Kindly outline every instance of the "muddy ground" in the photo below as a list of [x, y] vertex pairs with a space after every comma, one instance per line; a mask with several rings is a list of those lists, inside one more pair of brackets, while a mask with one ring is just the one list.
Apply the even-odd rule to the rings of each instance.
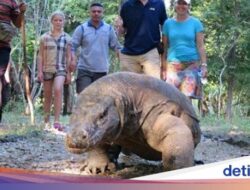
[[[86, 175], [86, 173], [80, 171], [81, 164], [82, 164], [86, 155], [75, 155], [68, 152], [64, 145], [65, 134], [61, 132], [57, 132], [52, 130], [53, 131], [46, 131], [34, 132], [26, 136], [18, 136], [16, 135], [0, 137], [0, 167], [4, 167], [28, 169], [41, 171], [58, 172], [75, 174]], [[250, 136], [248, 136], [238, 132], [232, 131], [228, 133], [219, 133], [212, 130], [206, 130], [203, 130], [202, 140], [196, 149], [195, 156], [196, 160], [204, 162], [204, 164], [250, 155]], [[119, 166], [116, 172], [108, 174], [113, 178], [121, 178], [126, 179], [161, 172], [163, 171], [161, 162], [148, 161], [140, 158], [134, 155], [126, 156], [121, 154], [119, 158]]]

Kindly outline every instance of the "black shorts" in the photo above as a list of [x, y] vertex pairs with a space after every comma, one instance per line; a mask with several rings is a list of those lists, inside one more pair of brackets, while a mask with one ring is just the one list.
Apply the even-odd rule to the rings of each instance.
[[6, 68], [9, 62], [10, 56], [10, 51], [12, 50], [8, 47], [0, 47], [0, 67], [2, 68]]

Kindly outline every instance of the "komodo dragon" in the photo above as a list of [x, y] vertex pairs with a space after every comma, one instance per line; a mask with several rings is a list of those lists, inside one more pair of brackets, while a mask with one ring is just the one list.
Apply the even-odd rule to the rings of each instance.
[[190, 100], [178, 90], [169, 84], [158, 79], [145, 75], [126, 72], [118, 72], [101, 78], [92, 84], [79, 94], [76, 106], [70, 119], [70, 130], [67, 134], [66, 139], [66, 144], [69, 150], [74, 153], [88, 152], [88, 156], [83, 168], [86, 171], [95, 174], [99, 171], [103, 173], [109, 168], [113, 170], [114, 166], [108, 153], [111, 146], [118, 145], [143, 158], [150, 160], [162, 160], [165, 170], [172, 170], [192, 166], [194, 163], [194, 150], [196, 146], [200, 141], [201, 133], [198, 120]]

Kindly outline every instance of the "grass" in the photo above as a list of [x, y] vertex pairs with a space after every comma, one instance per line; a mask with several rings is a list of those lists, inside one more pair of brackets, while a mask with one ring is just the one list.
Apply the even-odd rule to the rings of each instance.
[[[0, 126], [0, 136], [13, 134], [14, 135], [27, 135], [31, 133], [44, 131], [43, 130], [43, 116], [41, 112], [36, 112], [35, 119], [35, 125], [31, 125], [30, 122], [30, 117], [24, 114], [20, 109], [16, 109], [9, 112], [4, 112], [3, 117], [3, 122]], [[215, 115], [209, 115], [205, 117], [200, 119], [201, 120], [201, 124], [200, 125], [202, 130], [206, 132], [206, 130], [219, 132], [228, 133], [232, 131], [237, 131], [242, 132], [247, 135], [250, 135], [250, 118], [237, 116], [234, 117], [231, 122], [226, 121], [224, 118], [219, 118]], [[63, 125], [68, 124], [69, 120], [69, 116], [61, 116], [60, 119]], [[51, 117], [51, 121], [53, 121], [53, 117]]]
[[[4, 112], [3, 116], [3, 120], [1, 124], [0, 125], [0, 139], [5, 136], [13, 135], [16, 136], [28, 136], [32, 134], [42, 134], [44, 126], [43, 121], [43, 117], [41, 113], [37, 113], [35, 116], [35, 125], [31, 125], [30, 118], [30, 116], [26, 115], [18, 110], [15, 112]], [[69, 116], [61, 116], [60, 119], [63, 124], [68, 124], [69, 118]], [[53, 117], [51, 117], [51, 121], [53, 121]]]
[[232, 131], [235, 131], [242, 132], [247, 135], [250, 135], [250, 119], [249, 117], [245, 117], [235, 116], [234, 117], [230, 122], [223, 118], [218, 118], [218, 117], [214, 115], [210, 115], [203, 118], [201, 118], [201, 128], [204, 130], [211, 130], [215, 131], [228, 133]]

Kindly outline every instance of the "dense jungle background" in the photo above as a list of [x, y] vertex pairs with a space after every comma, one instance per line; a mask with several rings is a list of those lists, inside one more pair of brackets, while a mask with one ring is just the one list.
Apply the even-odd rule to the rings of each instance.
[[[250, 2], [247, 0], [230, 0], [226, 1], [218, 0], [192, 0], [191, 14], [196, 16], [201, 19], [205, 27], [206, 41], [205, 41], [208, 60], [208, 72], [209, 70], [208, 82], [204, 87], [204, 92], [203, 111], [207, 114], [225, 118], [231, 121], [233, 117], [250, 117], [250, 53], [250, 25], [249, 20]], [[35, 107], [35, 112], [40, 111], [42, 100], [42, 85], [37, 82], [36, 78], [37, 72], [37, 54], [39, 42], [39, 37], [45, 32], [49, 30], [49, 23], [48, 18], [51, 12], [59, 9], [65, 12], [67, 18], [67, 22], [65, 28], [66, 32], [72, 34], [76, 26], [88, 19], [88, 8], [92, 0], [27, 0], [28, 8], [26, 15], [26, 34], [27, 64], [29, 68], [32, 103]], [[25, 90], [23, 78], [24, 64], [21, 34], [13, 40], [12, 58], [13, 62], [11, 75], [12, 93], [10, 105], [6, 111], [16, 110], [16, 106], [11, 106], [19, 102], [26, 104]], [[122, 1], [120, 0], [101, 0], [105, 8], [105, 16], [104, 18], [107, 22], [112, 24], [119, 11], [119, 7]], [[70, 113], [74, 100], [74, 80], [69, 87], [65, 87], [65, 96], [64, 114]], [[119, 63], [115, 56], [111, 56], [111, 63], [110, 72], [119, 71]], [[173, 16], [172, 1], [165, 1], [169, 17]]]
[[[198, 17], [203, 23], [205, 27], [205, 42], [208, 60], [208, 81], [204, 86], [204, 98], [202, 102], [194, 102], [201, 121], [201, 127], [204, 135], [196, 157], [206, 163], [242, 156], [250, 155], [250, 49], [250, 0], [244, 0], [192, 0], [191, 14]], [[62, 135], [52, 136], [45, 135], [42, 131], [41, 121], [43, 116], [42, 109], [43, 98], [42, 91], [42, 84], [37, 82], [37, 55], [39, 43], [39, 37], [45, 32], [49, 30], [49, 15], [56, 10], [61, 10], [65, 12], [67, 19], [65, 31], [72, 34], [76, 26], [88, 19], [88, 8], [92, 0], [26, 0], [28, 7], [25, 16], [25, 44], [22, 32], [13, 40], [11, 56], [13, 62], [11, 72], [11, 99], [4, 110], [3, 121], [0, 126], [0, 140], [1, 146], [0, 155], [0, 166], [36, 169], [50, 169], [54, 171], [62, 171], [56, 167], [65, 169], [65, 165], [77, 163], [77, 158], [73, 158], [63, 151], [58, 151], [63, 145]], [[64, 87], [63, 123], [67, 124], [69, 116], [76, 100], [74, 76], [71, 85]], [[105, 10], [105, 21], [112, 24], [117, 16], [122, 0], [102, 0]], [[110, 72], [119, 71], [119, 62], [111, 52], [111, 58]], [[27, 91], [25, 87], [25, 74], [28, 69], [31, 104], [28, 104]], [[173, 0], [165, 0], [169, 18], [174, 14], [173, 7]], [[152, 173], [151, 171], [136, 174], [134, 169], [131, 175], [123, 174], [115, 176], [129, 177]], [[45, 153], [48, 157], [43, 162], [30, 164], [31, 160], [43, 158]], [[51, 165], [41, 165], [49, 160], [67, 160], [67, 162], [51, 163]], [[35, 119], [30, 119], [33, 113]], [[22, 47], [24, 42], [26, 50]], [[37, 147], [37, 152], [32, 149]], [[152, 172], [157, 172], [159, 167]], [[40, 142], [46, 142], [42, 146]], [[24, 153], [27, 157], [21, 157]], [[52, 145], [54, 149], [48, 148]]]

